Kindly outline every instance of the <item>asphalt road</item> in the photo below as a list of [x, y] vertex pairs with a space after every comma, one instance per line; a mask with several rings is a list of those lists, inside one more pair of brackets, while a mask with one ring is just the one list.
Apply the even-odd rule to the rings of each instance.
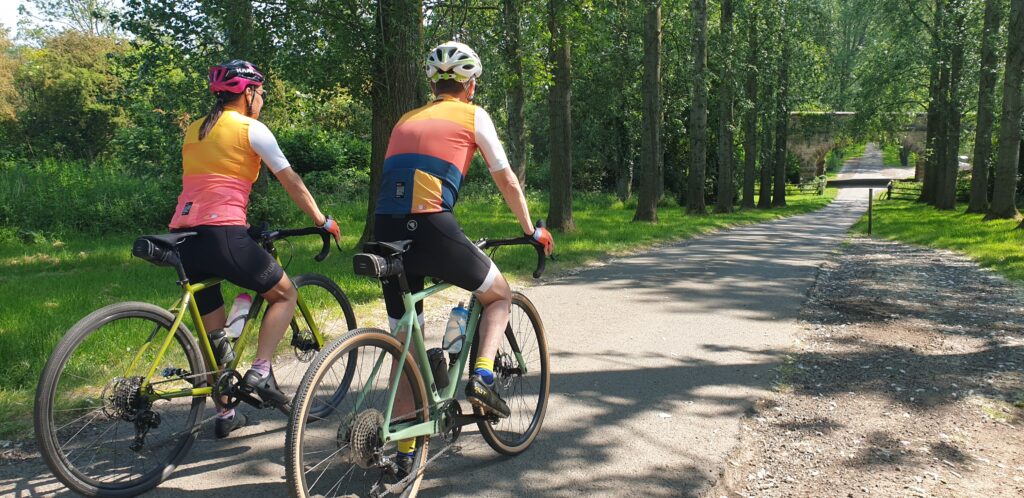
[[[544, 318], [552, 361], [552, 394], [542, 434], [530, 450], [517, 458], [501, 457], [489, 449], [471, 427], [466, 430], [457, 449], [428, 469], [420, 496], [672, 496], [699, 495], [715, 482], [736, 444], [742, 415], [770, 388], [772, 372], [795, 337], [797, 314], [818, 267], [868, 206], [866, 190], [850, 188], [828, 207], [810, 214], [723, 231], [621, 259], [525, 290]], [[222, 441], [215, 440], [208, 426], [179, 470], [150, 496], [264, 497], [285, 495], [283, 448], [285, 420], [274, 412], [253, 413], [255, 424]], [[0, 467], [0, 496], [30, 496], [64, 492], [37, 461]], [[861, 160], [849, 162], [845, 176], [882, 175], [881, 154], [872, 146]], [[905, 178], [907, 170], [885, 171], [886, 176]]]

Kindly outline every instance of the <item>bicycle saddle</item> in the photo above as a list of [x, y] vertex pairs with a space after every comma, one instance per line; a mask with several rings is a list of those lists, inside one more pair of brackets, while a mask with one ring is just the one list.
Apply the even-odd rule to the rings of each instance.
[[367, 253], [375, 254], [387, 257], [392, 257], [400, 255], [408, 251], [414, 241], [408, 240], [398, 240], [400, 241], [382, 242], [366, 242], [363, 246], [363, 251]]
[[178, 232], [174, 233], [154, 235], [145, 235], [140, 237], [140, 239], [144, 239], [151, 240], [161, 245], [163, 245], [169, 248], [178, 245], [186, 238], [197, 235], [197, 232]]

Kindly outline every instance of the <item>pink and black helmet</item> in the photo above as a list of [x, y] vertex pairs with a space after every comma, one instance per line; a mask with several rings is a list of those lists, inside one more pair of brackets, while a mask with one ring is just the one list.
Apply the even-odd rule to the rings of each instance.
[[262, 86], [265, 77], [256, 69], [254, 65], [246, 61], [236, 59], [222, 64], [209, 67], [209, 88], [212, 93], [228, 92], [237, 94], [244, 92], [248, 86]]

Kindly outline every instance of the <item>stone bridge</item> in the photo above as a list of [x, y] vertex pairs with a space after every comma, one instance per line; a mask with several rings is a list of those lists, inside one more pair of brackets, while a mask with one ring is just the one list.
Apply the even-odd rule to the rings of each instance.
[[[849, 144], [851, 140], [850, 123], [857, 117], [855, 112], [792, 112], [790, 115], [789, 134], [787, 146], [788, 151], [799, 159], [801, 166], [800, 176], [802, 180], [824, 174], [826, 154], [832, 149]], [[915, 165], [919, 175], [923, 166], [926, 129], [926, 114], [918, 113], [894, 136], [901, 144], [901, 158], [906, 166], [910, 151], [917, 153], [919, 163]]]

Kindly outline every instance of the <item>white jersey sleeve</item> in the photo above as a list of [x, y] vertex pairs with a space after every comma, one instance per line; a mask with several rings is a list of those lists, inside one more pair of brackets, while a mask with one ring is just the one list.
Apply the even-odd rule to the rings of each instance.
[[475, 114], [475, 140], [491, 172], [498, 171], [509, 167], [509, 162], [499, 139], [494, 125], [489, 115], [483, 108], [477, 107]]
[[290, 167], [290, 165], [280, 148], [274, 136], [267, 126], [257, 120], [252, 120], [249, 125], [248, 133], [250, 145], [272, 172], [276, 173], [282, 170]]

